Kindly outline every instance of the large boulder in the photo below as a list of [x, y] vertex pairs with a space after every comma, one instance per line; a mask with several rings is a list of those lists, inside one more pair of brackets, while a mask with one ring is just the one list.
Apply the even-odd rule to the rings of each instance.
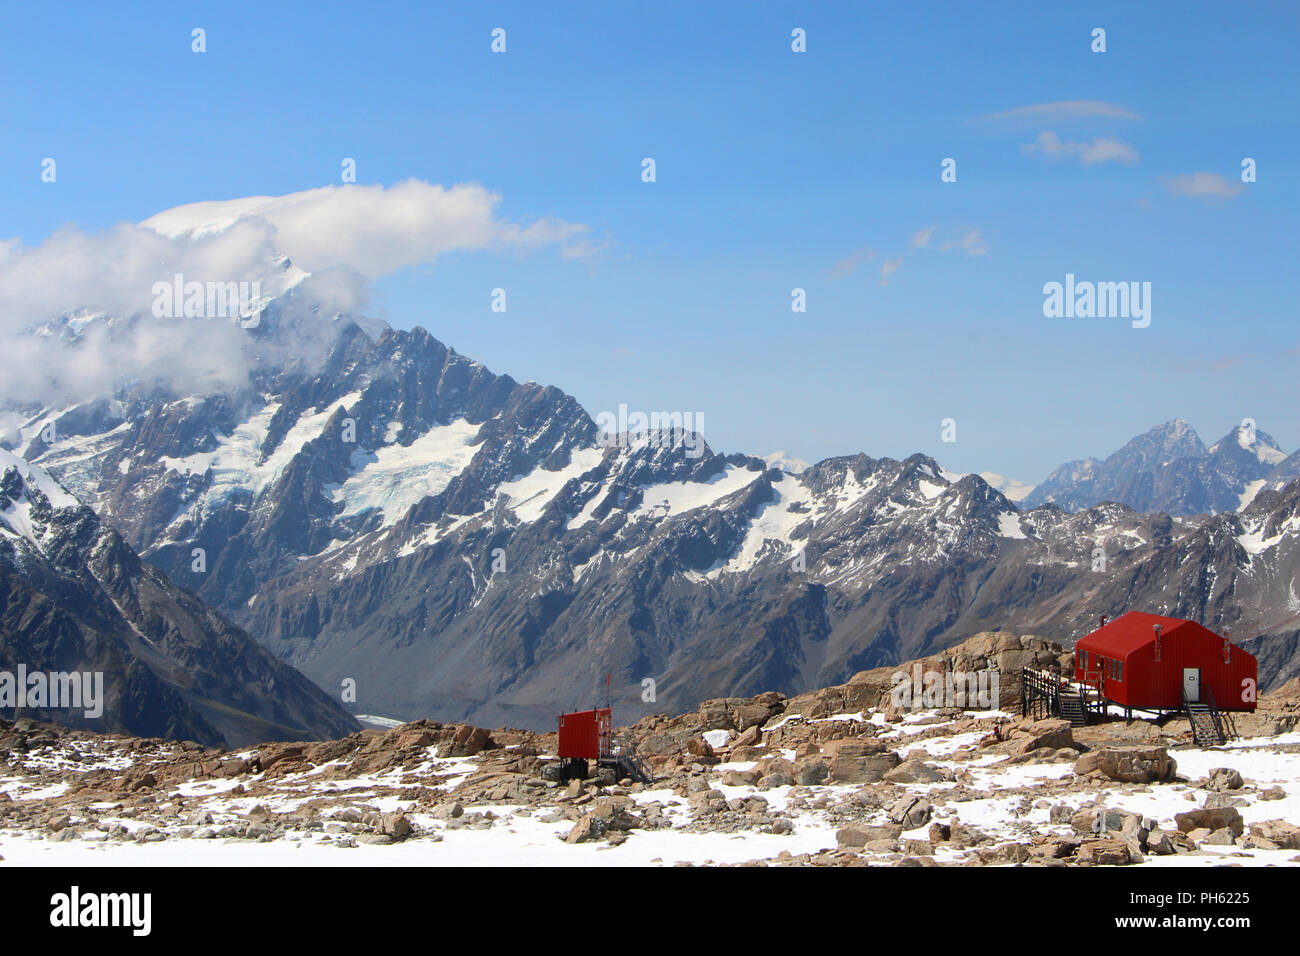
[[1210, 791], [1221, 792], [1241, 789], [1244, 785], [1243, 778], [1237, 770], [1230, 768], [1214, 768], [1210, 772], [1202, 788]]
[[1014, 752], [1025, 754], [1041, 748], [1050, 748], [1054, 750], [1073, 747], [1074, 743], [1071, 723], [1067, 720], [1057, 719], [1045, 719], [1031, 724], [1023, 729], [1026, 736], [1016, 738], [1014, 742]]
[[889, 808], [888, 817], [891, 823], [900, 825], [906, 830], [912, 830], [924, 825], [929, 822], [932, 810], [930, 803], [922, 797], [914, 795], [908, 795], [899, 799]]
[[390, 837], [395, 841], [404, 840], [413, 833], [413, 828], [405, 813], [397, 813], [382, 815], [378, 823], [378, 831]]
[[1288, 822], [1278, 819], [1250, 824], [1250, 833], [1257, 845], [1262, 845], [1260, 841], [1266, 841], [1277, 849], [1300, 850], [1300, 828]]
[[592, 805], [590, 815], [598, 819], [603, 823], [605, 831], [626, 831], [641, 826], [641, 820], [634, 812], [636, 803], [628, 796], [611, 796], [598, 799]]
[[871, 783], [878, 782], [885, 778], [886, 774], [900, 765], [901, 759], [897, 753], [890, 751], [880, 753], [836, 756], [830, 760], [828, 783]]
[[884, 779], [890, 782], [904, 784], [927, 784], [941, 782], [949, 778], [940, 769], [919, 759], [908, 759], [884, 774]]
[[566, 843], [573, 844], [596, 841], [604, 837], [607, 831], [604, 821], [594, 814], [589, 813], [579, 820], [564, 838]]
[[1101, 835], [1116, 834], [1127, 829], [1137, 829], [1141, 824], [1141, 818], [1131, 812], [1116, 808], [1096, 806], [1083, 807], [1069, 818], [1069, 823], [1076, 831], [1082, 834], [1091, 833]]
[[1122, 839], [1099, 839], [1084, 842], [1079, 847], [1075, 857], [1077, 862], [1095, 865], [1126, 865], [1140, 861], [1134, 859], [1130, 846]]
[[1164, 747], [1127, 747], [1101, 749], [1083, 755], [1074, 765], [1074, 772], [1079, 775], [1097, 772], [1114, 781], [1145, 784], [1168, 781], [1175, 779], [1177, 764]]
[[1161, 856], [1172, 855], [1176, 852], [1175, 844], [1168, 833], [1162, 830], [1157, 829], [1149, 832], [1147, 840], [1147, 850], [1152, 854]]
[[774, 692], [767, 692], [752, 698], [717, 698], [704, 701], [699, 707], [699, 720], [704, 729], [722, 729], [743, 732], [752, 727], [761, 727], [772, 717], [784, 711], [786, 704], [784, 696]]
[[873, 842], [882, 840], [895, 841], [900, 837], [903, 830], [902, 826], [895, 824], [875, 826], [859, 824], [852, 824], [838, 830], [836, 834], [837, 844], [842, 847], [864, 847]]
[[1237, 837], [1244, 832], [1244, 823], [1239, 811], [1232, 807], [1204, 807], [1175, 815], [1175, 821], [1180, 831], [1186, 834], [1202, 828], [1214, 831], [1227, 828]]
[[825, 761], [816, 757], [801, 758], [795, 765], [795, 781], [801, 786], [816, 786], [826, 783], [830, 774], [829, 767]]
[[686, 742], [686, 752], [702, 763], [716, 762], [715, 753], [709, 742], [702, 737], [692, 736]]
[[697, 813], [708, 814], [719, 812], [726, 808], [726, 797], [722, 792], [712, 788], [708, 788], [690, 794], [688, 798], [688, 806]]
[[494, 747], [490, 731], [484, 728], [467, 725], [460, 725], [456, 729], [447, 752], [444, 756], [456, 757], [473, 756], [483, 751]]

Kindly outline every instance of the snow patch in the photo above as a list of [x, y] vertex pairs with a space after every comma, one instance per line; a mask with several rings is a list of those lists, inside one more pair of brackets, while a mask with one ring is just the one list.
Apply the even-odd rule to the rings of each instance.
[[1003, 512], [998, 515], [998, 534], [1003, 537], [1014, 539], [1023, 539], [1027, 538], [1020, 524], [1020, 516], [1014, 512]]
[[352, 474], [340, 485], [327, 486], [327, 490], [335, 501], [344, 503], [343, 517], [374, 510], [383, 512], [383, 526], [394, 524], [415, 504], [444, 490], [471, 462], [478, 448], [472, 444], [481, 427], [460, 419], [449, 424], [434, 426], [406, 447], [390, 443], [372, 451], [356, 450], [351, 457]]

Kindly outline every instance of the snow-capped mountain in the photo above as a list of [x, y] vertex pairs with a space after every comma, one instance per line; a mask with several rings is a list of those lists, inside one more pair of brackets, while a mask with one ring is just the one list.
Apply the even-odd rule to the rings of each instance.
[[1066, 463], [1055, 470], [1023, 500], [1028, 508], [1051, 502], [1069, 511], [1116, 500], [1141, 511], [1162, 511], [1176, 515], [1210, 514], [1244, 508], [1262, 488], [1281, 488], [1300, 474], [1300, 458], [1287, 456], [1270, 435], [1243, 423], [1207, 449], [1188, 423], [1179, 419], [1157, 426], [1103, 460], [1091, 458]]
[[330, 736], [356, 729], [355, 721], [325, 694], [290, 667], [278, 661], [227, 620], [140, 559], [118, 533], [105, 525], [43, 470], [6, 451], [0, 450], [0, 669], [12, 674], [28, 672], [102, 673], [101, 695], [94, 714], [87, 707], [53, 709], [43, 700], [22, 708], [25, 715], [91, 729], [188, 740], [215, 745], [234, 745], [264, 740]]
[[[718, 455], [692, 435], [625, 434], [608, 441], [576, 401], [559, 390], [498, 375], [441, 344], [422, 329], [366, 331], [340, 317], [318, 362], [261, 363], [243, 391], [196, 396], [127, 389], [100, 401], [31, 412], [18, 432], [20, 453], [42, 464], [115, 526], [150, 562], [230, 615], [262, 643], [331, 691], [355, 680], [357, 712], [543, 727], [563, 708], [594, 701], [609, 674], [624, 714], [690, 707], [704, 698], [774, 689], [793, 692], [837, 682], [858, 671], [923, 655], [982, 630], [1014, 626], [1066, 641], [1090, 629], [1097, 616], [1139, 607], [1232, 627], [1237, 638], [1287, 634], [1297, 628], [1292, 526], [1283, 518], [1298, 489], [1260, 494], [1242, 514], [1170, 518], [1110, 502], [1070, 514], [1053, 505], [1024, 511], [978, 475], [956, 476], [921, 454], [900, 462], [861, 455], [828, 459], [800, 471], [748, 455]], [[1209, 452], [1180, 424], [1133, 456], [1160, 469], [1190, 457], [1236, 463], [1236, 452]], [[284, 324], [273, 302], [259, 335], [272, 338]]]

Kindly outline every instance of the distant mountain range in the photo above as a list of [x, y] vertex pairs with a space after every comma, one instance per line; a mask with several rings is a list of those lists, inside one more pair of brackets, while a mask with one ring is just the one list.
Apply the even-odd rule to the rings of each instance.
[[[183, 395], [141, 382], [89, 401], [24, 408], [5, 442], [12, 450], [6, 493], [43, 522], [34, 538], [16, 518], [0, 551], [0, 624], [9, 647], [38, 634], [31, 656], [60, 659], [59, 629], [33, 629], [30, 607], [41, 602], [68, 632], [113, 648], [113, 668], [139, 681], [140, 714], [161, 723], [131, 732], [241, 739], [254, 719], [308, 734], [339, 733], [341, 690], [353, 713], [547, 728], [558, 711], [604, 698], [606, 679], [624, 717], [689, 710], [707, 697], [802, 691], [838, 683], [858, 671], [921, 657], [984, 630], [1008, 628], [1068, 642], [1091, 629], [1098, 617], [1136, 609], [1197, 619], [1257, 648], [1267, 684], [1294, 676], [1300, 655], [1298, 468], [1263, 431], [1238, 430], [1207, 449], [1182, 421], [1155, 428], [1106, 460], [1065, 464], [1017, 505], [1026, 488], [995, 475], [956, 475], [922, 454], [899, 461], [849, 454], [808, 465], [785, 456], [718, 455], [690, 431], [604, 435], [575, 399], [554, 387], [518, 382], [446, 347], [427, 332], [318, 312], [293, 264], [279, 258], [268, 268], [294, 279], [270, 296], [246, 341], [257, 355], [246, 388]], [[130, 335], [132, 319], [80, 314], [37, 330], [76, 345], [89, 322], [112, 322], [112, 335]], [[44, 469], [86, 506], [62, 499]], [[291, 664], [329, 693], [323, 695], [274, 657]], [[311, 321], [312, 353], [296, 344]]]
[[1089, 458], [1065, 463], [1056, 469], [1023, 500], [1026, 508], [1051, 503], [1071, 511], [1114, 500], [1144, 512], [1162, 511], [1174, 515], [1210, 514], [1243, 509], [1264, 488], [1279, 489], [1300, 476], [1300, 451], [1287, 456], [1270, 435], [1245, 422], [1207, 448], [1190, 425], [1179, 419], [1160, 425], [1135, 438], [1104, 460]]
[[[131, 391], [67, 408], [36, 410], [19, 430], [18, 451], [47, 468], [116, 528], [155, 567], [208, 602], [332, 693], [354, 680], [356, 712], [546, 727], [558, 710], [598, 699], [607, 673], [625, 714], [689, 707], [704, 698], [779, 688], [790, 693], [834, 683], [862, 669], [914, 658], [988, 628], [1009, 627], [1067, 641], [1088, 631], [1098, 616], [1137, 608], [1191, 618], [1284, 648], [1300, 627], [1295, 585], [1298, 484], [1261, 490], [1242, 512], [1194, 516], [1145, 513], [1122, 504], [1019, 507], [978, 475], [954, 475], [923, 454], [900, 461], [858, 455], [829, 459], [800, 470], [783, 460], [720, 454], [647, 434], [602, 441], [592, 417], [561, 390], [502, 377], [439, 343], [425, 331], [371, 330], [342, 320], [321, 368], [271, 367], [240, 394], [177, 396]], [[1146, 435], [1145, 468], [1169, 468], [1177, 461], [1236, 463], [1240, 482], [1254, 482], [1266, 463], [1250, 448], [1205, 451], [1184, 425]], [[1277, 650], [1271, 674], [1292, 674], [1295, 658]], [[274, 305], [257, 334], [277, 335]], [[655, 700], [641, 700], [646, 678], [653, 681]], [[194, 571], [195, 548], [207, 559]]]

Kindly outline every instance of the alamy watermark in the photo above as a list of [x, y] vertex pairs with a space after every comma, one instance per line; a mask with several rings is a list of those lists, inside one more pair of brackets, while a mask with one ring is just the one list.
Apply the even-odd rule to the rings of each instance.
[[161, 281], [154, 283], [151, 290], [154, 297], [152, 308], [153, 316], [160, 318], [239, 318], [243, 328], [256, 328], [260, 323], [262, 301], [260, 280], [219, 282], [186, 281], [183, 273], [176, 273], [171, 281]]
[[629, 447], [640, 436], [648, 436], [652, 448], [685, 446], [687, 458], [697, 458], [703, 456], [704, 448], [702, 412], [629, 412], [627, 404], [619, 404], [617, 413], [602, 410], [594, 419], [600, 430], [598, 445], [604, 448]]
[[917, 710], [947, 707], [989, 710], [996, 709], [999, 703], [999, 670], [985, 669], [971, 672], [953, 671], [925, 671], [921, 664], [917, 662], [911, 672], [898, 671], [891, 675], [891, 702], [895, 710]]
[[25, 664], [19, 664], [16, 672], [0, 671], [0, 708], [67, 709], [82, 709], [86, 718], [99, 718], [103, 713], [103, 672], [28, 672]]
[[1131, 318], [1133, 328], [1147, 328], [1151, 321], [1151, 282], [1106, 282], [1076, 281], [1074, 273], [1067, 273], [1063, 283], [1053, 281], [1045, 284], [1042, 289], [1044, 295], [1043, 316], [1050, 318]]
[[55, 893], [50, 899], [51, 910], [49, 920], [51, 926], [58, 928], [130, 928], [134, 937], [150, 936], [151, 928], [152, 894], [148, 892], [83, 892], [79, 886], [73, 884], [68, 892]]

